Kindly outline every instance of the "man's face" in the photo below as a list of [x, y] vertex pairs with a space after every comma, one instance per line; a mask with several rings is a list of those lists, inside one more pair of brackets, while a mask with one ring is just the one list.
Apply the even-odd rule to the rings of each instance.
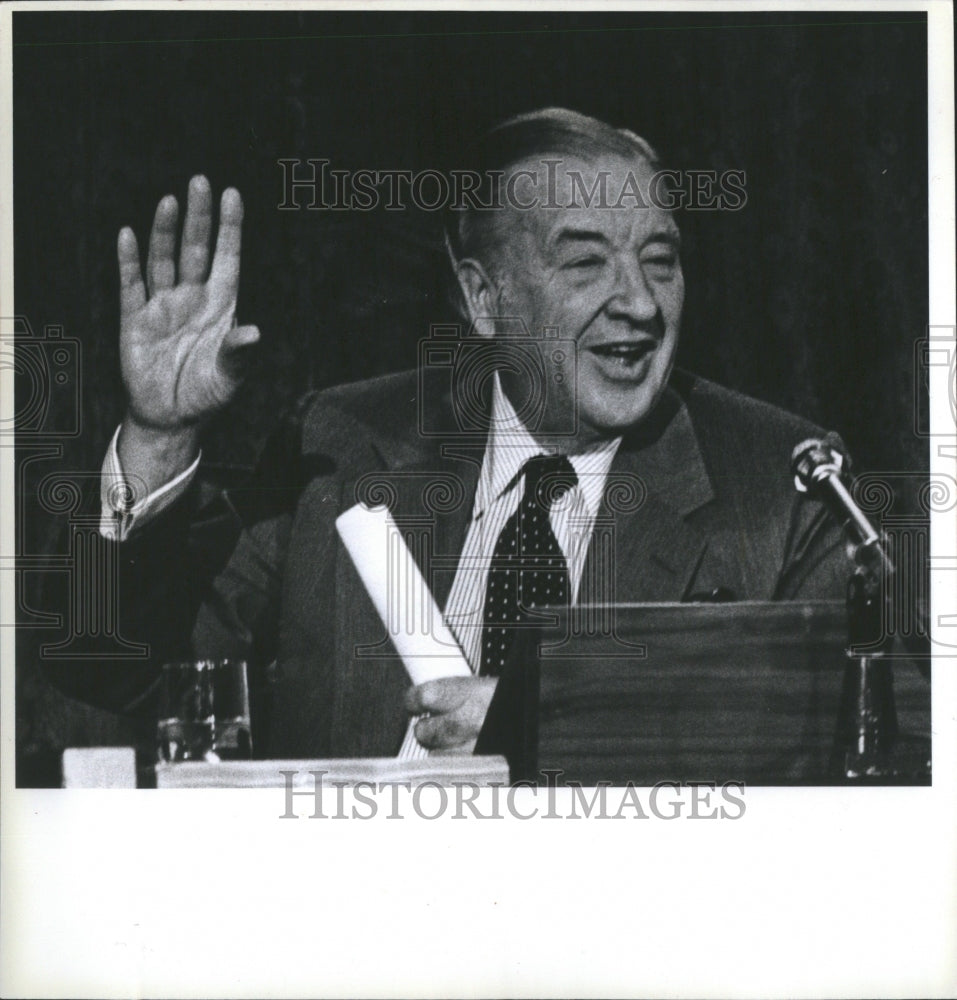
[[[541, 337], [543, 327], [557, 327], [559, 337], [577, 344], [577, 386], [549, 379], [544, 417], [538, 431], [541, 436], [568, 426], [572, 407], [577, 408], [578, 444], [614, 436], [645, 418], [667, 383], [677, 346], [685, 284], [679, 258], [679, 234], [671, 213], [651, 204], [647, 188], [654, 171], [646, 161], [606, 156], [591, 160], [564, 158], [557, 172], [556, 199], [563, 208], [545, 208], [545, 167], [534, 159], [513, 168], [537, 172], [539, 207], [526, 211], [506, 209], [497, 274], [499, 314], [521, 317], [533, 337]], [[606, 206], [601, 206], [597, 188], [590, 205], [572, 177], [577, 172], [589, 192], [604, 170], [607, 174]], [[514, 402], [528, 397], [529, 386], [514, 383], [520, 376], [506, 370], [500, 373], [505, 391]], [[642, 203], [627, 195], [613, 208], [622, 190], [634, 191], [636, 180]], [[517, 186], [518, 197], [528, 203], [531, 190]], [[578, 190], [577, 207], [568, 205], [572, 190]]]

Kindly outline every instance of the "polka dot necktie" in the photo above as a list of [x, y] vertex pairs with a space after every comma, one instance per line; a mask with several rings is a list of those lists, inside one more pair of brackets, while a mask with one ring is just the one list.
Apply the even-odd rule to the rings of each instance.
[[539, 456], [528, 461], [523, 468], [525, 479], [524, 493], [517, 509], [503, 527], [492, 557], [487, 584], [483, 623], [481, 675], [500, 676], [510, 649], [520, 630], [534, 620], [534, 608], [544, 606], [568, 606], [570, 589], [567, 562], [551, 526], [550, 513], [552, 506], [577, 484], [577, 474], [566, 456]]

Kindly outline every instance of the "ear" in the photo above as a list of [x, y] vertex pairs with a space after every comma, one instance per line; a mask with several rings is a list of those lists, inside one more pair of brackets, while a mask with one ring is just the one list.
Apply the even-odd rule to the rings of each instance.
[[494, 325], [492, 321], [498, 314], [498, 306], [499, 290], [482, 265], [472, 257], [458, 262], [456, 266], [456, 276], [475, 332], [483, 336], [494, 336]]

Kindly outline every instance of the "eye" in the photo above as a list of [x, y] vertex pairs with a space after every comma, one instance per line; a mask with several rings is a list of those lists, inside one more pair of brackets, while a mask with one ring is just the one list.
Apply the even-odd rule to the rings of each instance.
[[573, 269], [583, 270], [600, 266], [604, 263], [604, 258], [597, 255], [585, 255], [566, 263], [565, 267]]
[[643, 257], [641, 262], [643, 267], [652, 269], [655, 274], [666, 277], [671, 275], [677, 266], [678, 261], [678, 257], [676, 253], [672, 251], [658, 251]]

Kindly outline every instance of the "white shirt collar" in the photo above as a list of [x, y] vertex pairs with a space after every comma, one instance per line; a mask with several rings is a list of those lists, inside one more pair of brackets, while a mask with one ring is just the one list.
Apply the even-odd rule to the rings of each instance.
[[[514, 408], [502, 389], [498, 373], [493, 375], [493, 391], [489, 437], [476, 491], [473, 519], [482, 516], [489, 506], [513, 486], [523, 465], [531, 458], [549, 453], [533, 437], [517, 415]], [[611, 440], [598, 442], [581, 452], [568, 455], [569, 459], [579, 478], [578, 485], [590, 517], [597, 516], [604, 491], [605, 480], [621, 440], [620, 436]]]

